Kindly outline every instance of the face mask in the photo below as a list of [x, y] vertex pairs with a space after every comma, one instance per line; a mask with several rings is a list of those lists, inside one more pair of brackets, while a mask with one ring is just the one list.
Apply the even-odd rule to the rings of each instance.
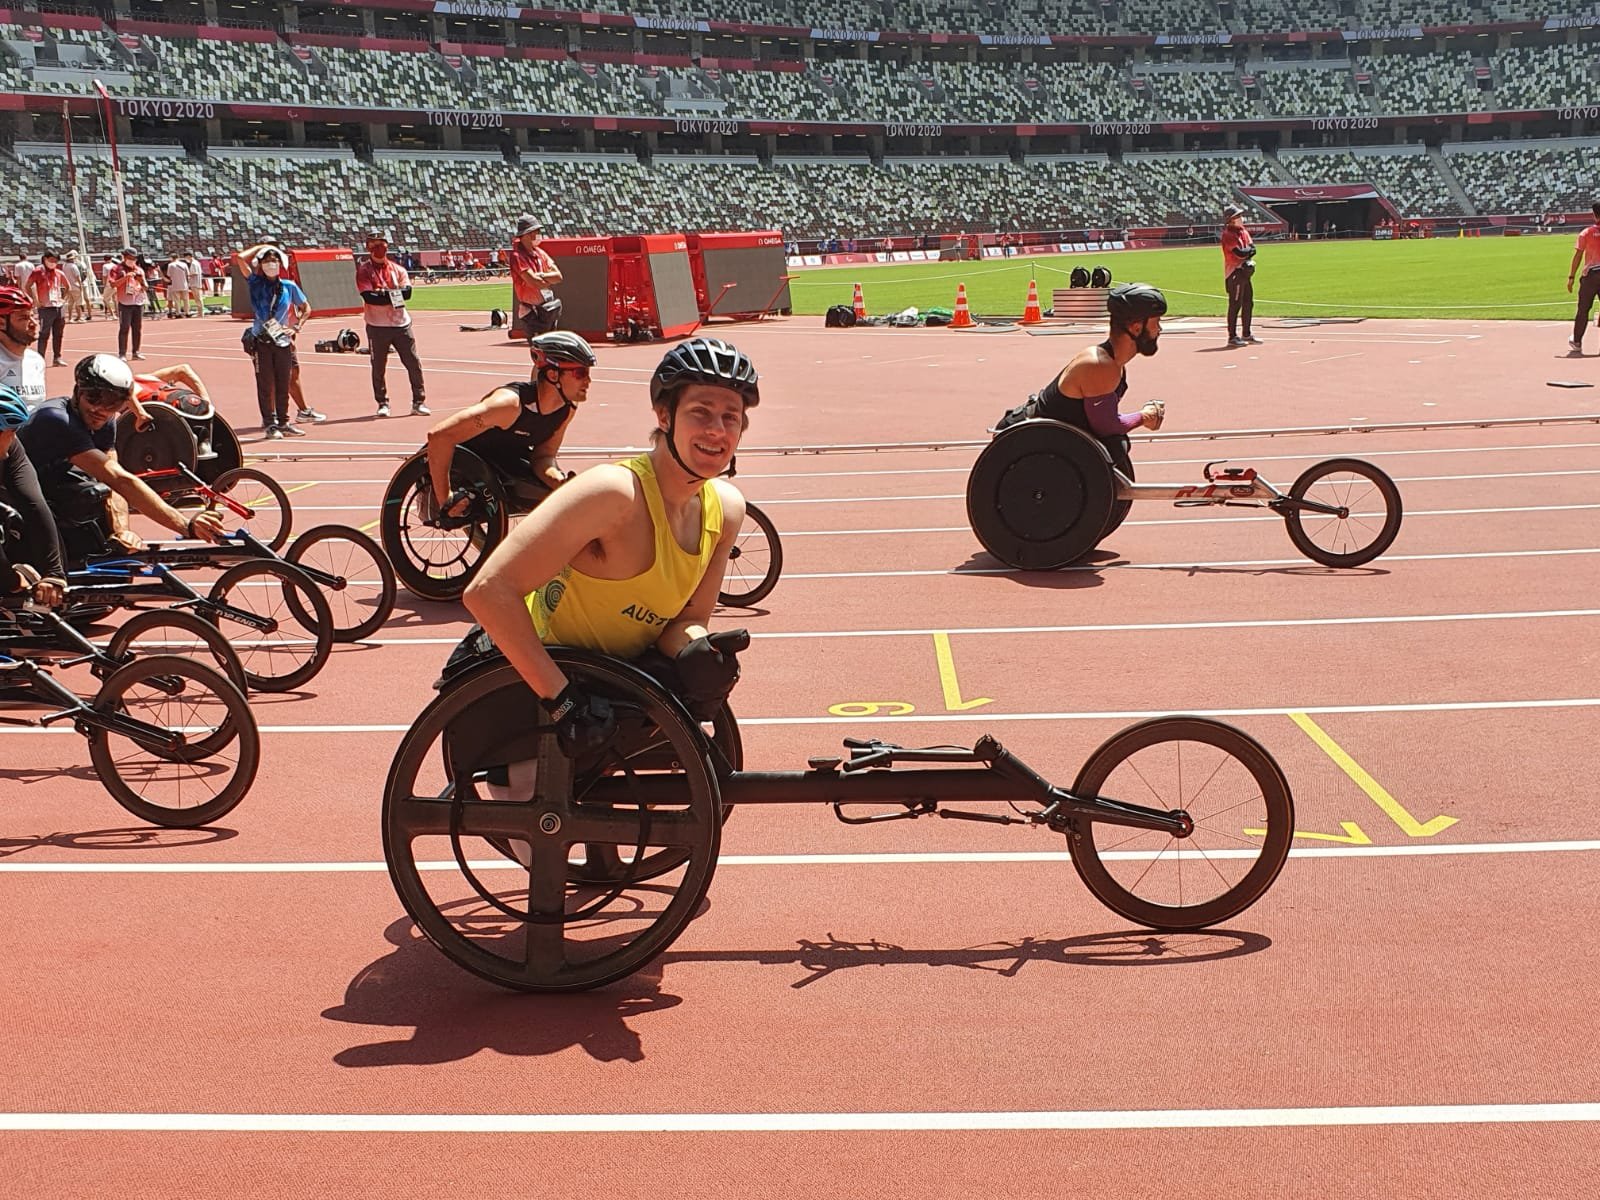
[[281, 264], [274, 260], [268, 260], [262, 264], [262, 273], [269, 278], [275, 278], [280, 274], [281, 268]]
[[383, 261], [387, 255], [387, 246], [374, 246], [369, 248], [369, 256], [374, 261]]

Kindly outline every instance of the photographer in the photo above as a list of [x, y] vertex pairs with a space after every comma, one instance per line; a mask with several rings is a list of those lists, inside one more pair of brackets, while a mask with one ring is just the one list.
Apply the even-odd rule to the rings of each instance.
[[234, 254], [234, 262], [246, 282], [255, 319], [242, 339], [255, 364], [258, 405], [266, 438], [280, 439], [286, 436], [303, 436], [304, 431], [288, 424], [289, 385], [295, 363], [294, 338], [310, 306], [306, 295], [294, 281], [282, 277], [286, 264], [285, 252], [270, 243], [260, 243]]
[[541, 224], [535, 217], [526, 214], [519, 217], [509, 257], [514, 299], [513, 327], [529, 339], [558, 328], [563, 305], [551, 288], [563, 281], [563, 275], [550, 254], [540, 246]]

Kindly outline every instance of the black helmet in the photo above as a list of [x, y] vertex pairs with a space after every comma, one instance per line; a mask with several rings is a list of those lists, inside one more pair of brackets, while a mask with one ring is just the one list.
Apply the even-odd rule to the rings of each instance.
[[97, 353], [81, 358], [74, 368], [74, 391], [83, 390], [126, 393], [133, 384], [134, 378], [132, 370], [123, 359], [108, 353]]
[[747, 409], [759, 404], [759, 377], [749, 358], [729, 343], [716, 338], [698, 337], [681, 343], [667, 352], [650, 379], [650, 396], [652, 405], [660, 403], [664, 394], [684, 385], [695, 382], [730, 388], [741, 396]]
[[1109, 269], [1102, 265], [1095, 265], [1090, 277], [1090, 286], [1096, 288], [1109, 288], [1112, 281], [1112, 275]]
[[552, 331], [531, 339], [529, 347], [536, 366], [541, 367], [547, 364], [571, 363], [592, 367], [596, 364], [596, 356], [592, 347], [583, 337], [568, 331]]
[[1112, 323], [1119, 326], [1165, 315], [1168, 310], [1166, 298], [1160, 290], [1147, 283], [1134, 282], [1119, 285], [1111, 290], [1107, 298], [1107, 306]]
[[1069, 289], [1089, 288], [1091, 276], [1087, 268], [1079, 265], [1073, 267], [1069, 275]]

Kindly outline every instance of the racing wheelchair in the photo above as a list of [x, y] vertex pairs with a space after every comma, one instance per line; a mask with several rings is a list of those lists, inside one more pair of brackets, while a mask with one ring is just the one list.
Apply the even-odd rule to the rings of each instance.
[[969, 524], [986, 551], [1010, 568], [1047, 571], [1076, 562], [1118, 528], [1135, 500], [1167, 500], [1179, 507], [1211, 506], [1265, 508], [1283, 517], [1291, 543], [1305, 556], [1324, 566], [1349, 569], [1371, 561], [1391, 547], [1402, 522], [1402, 498], [1391, 477], [1374, 465], [1351, 457], [1319, 461], [1299, 475], [1285, 493], [1260, 476], [1254, 468], [1208, 463], [1200, 484], [1178, 485], [1135, 483], [1130, 459], [1113, 453], [1098, 439], [1069, 424], [1046, 418], [1030, 418], [1003, 428], [979, 454], [967, 481], [966, 504]]
[[[385, 490], [380, 522], [380, 541], [401, 583], [419, 598], [444, 601], [459, 599], [483, 562], [508, 533], [511, 517], [526, 515], [550, 493], [548, 488], [532, 479], [513, 477], [463, 444], [454, 448], [450, 476], [451, 490], [472, 492], [471, 506], [462, 518], [436, 519], [425, 449], [417, 452], [401, 465]], [[753, 504], [747, 503], [745, 521], [730, 555], [729, 568], [718, 600], [726, 606], [751, 606], [766, 598], [778, 581], [783, 561], [779, 535], [771, 519]]]
[[[666, 951], [702, 905], [717, 865], [722, 825], [734, 805], [827, 804], [842, 822], [858, 825], [928, 816], [1044, 828], [1063, 835], [1077, 873], [1093, 895], [1120, 917], [1159, 930], [1196, 930], [1234, 918], [1266, 893], [1287, 859], [1294, 825], [1290, 785], [1267, 750], [1240, 730], [1207, 718], [1179, 715], [1140, 722], [1114, 735], [1089, 756], [1069, 789], [1051, 784], [988, 735], [970, 748], [909, 749], [874, 739], [846, 738], [844, 754], [811, 758], [805, 771], [744, 771], [735, 718], [725, 703], [710, 723], [695, 720], [675, 695], [637, 665], [585, 651], [553, 647], [550, 652], [570, 681], [612, 702], [619, 730], [606, 750], [570, 759], [560, 750], [542, 707], [511, 666], [495, 653], [446, 681], [400, 742], [386, 780], [382, 816], [386, 865], [400, 900], [422, 934], [464, 969], [505, 987], [535, 993], [595, 988], [640, 970]], [[453, 859], [455, 873], [434, 869]]]
[[[44, 706], [51, 711], [34, 718], [0, 716], [0, 723], [43, 728], [68, 720], [87, 741], [96, 777], [122, 807], [142, 820], [169, 828], [195, 828], [220, 820], [241, 801], [254, 781], [259, 761], [259, 732], [247, 701], [236, 683], [210, 667], [180, 655], [141, 653], [157, 630], [155, 623], [131, 621], [104, 647], [96, 646], [53, 611], [33, 609], [18, 599], [0, 600], [0, 705]], [[66, 667], [87, 664], [101, 684], [92, 699], [85, 699], [58, 681], [44, 664], [47, 659]], [[161, 614], [160, 637], [205, 638], [183, 620], [205, 625], [187, 614]]]

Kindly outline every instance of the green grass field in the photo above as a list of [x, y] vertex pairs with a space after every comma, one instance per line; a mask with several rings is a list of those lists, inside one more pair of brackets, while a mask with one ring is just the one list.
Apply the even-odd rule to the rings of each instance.
[[[1255, 280], [1256, 312], [1262, 316], [1334, 316], [1487, 319], [1570, 319], [1574, 300], [1563, 290], [1574, 237], [1552, 236], [1453, 238], [1391, 242], [1277, 243], [1261, 246]], [[790, 288], [796, 314], [819, 315], [831, 305], [851, 302], [853, 283], [861, 282], [869, 314], [880, 315], [910, 307], [953, 307], [956, 285], [964, 282], [974, 314], [1021, 314], [1031, 272], [1038, 282], [1042, 305], [1049, 307], [1051, 289], [1065, 286], [1072, 266], [1106, 264], [1116, 281], [1145, 280], [1165, 289], [1175, 315], [1221, 315], [1226, 312], [1218, 248], [1202, 247], [992, 260], [975, 263], [936, 263], [808, 269], [797, 273]], [[413, 297], [412, 308], [487, 313], [492, 307], [510, 308], [508, 284], [462, 284], [420, 288]]]

